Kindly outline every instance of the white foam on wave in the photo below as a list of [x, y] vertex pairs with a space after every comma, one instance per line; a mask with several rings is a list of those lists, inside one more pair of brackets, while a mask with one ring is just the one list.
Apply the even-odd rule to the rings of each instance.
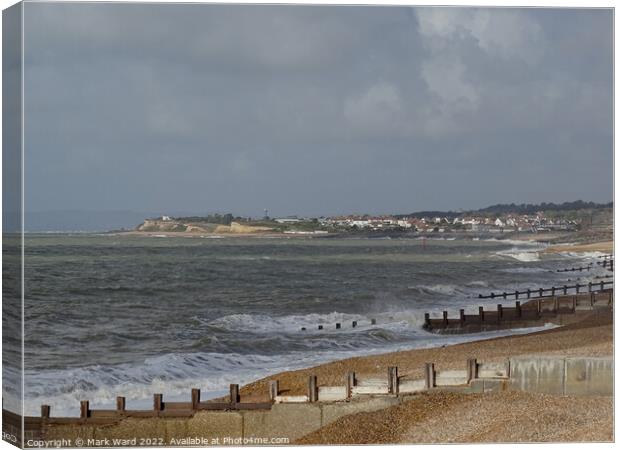
[[565, 251], [567, 252], [562, 252], [558, 253], [559, 255], [568, 257], [573, 258], [590, 259], [588, 258], [596, 259], [600, 259], [599, 257], [606, 255], [606, 253], [596, 251], [590, 252], [575, 252]]
[[295, 333], [300, 331], [302, 327], [311, 328], [315, 328], [319, 325], [325, 325], [339, 323], [350, 323], [354, 321], [360, 322], [364, 321], [371, 322], [368, 316], [360, 314], [351, 314], [334, 311], [326, 314], [319, 314], [315, 313], [302, 315], [295, 315], [277, 316], [257, 314], [236, 314], [228, 315], [212, 320], [206, 320], [196, 317], [195, 319], [206, 325], [222, 328], [231, 331], [250, 331], [254, 333], [261, 333], [270, 334], [275, 332], [284, 333]]
[[486, 239], [482, 239], [482, 241], [487, 242], [494, 242], [503, 243], [514, 246], [537, 247], [541, 249], [546, 247], [548, 245], [535, 241], [524, 240], [508, 239], [488, 238]]
[[408, 286], [408, 289], [421, 291], [430, 294], [439, 294], [449, 296], [459, 295], [462, 296], [467, 296], [471, 294], [473, 289], [482, 287], [486, 288], [490, 286], [487, 281], [479, 280], [473, 280], [462, 285], [452, 284], [444, 284], [440, 283], [434, 284], [423, 284]]
[[452, 284], [435, 284], [431, 285], [423, 284], [417, 285], [409, 286], [409, 289], [414, 289], [419, 290], [430, 293], [437, 293], [445, 295], [453, 295], [462, 292], [462, 287]]
[[[52, 416], [74, 417], [79, 415], [79, 400], [89, 399], [91, 408], [113, 408], [116, 396], [125, 396], [129, 409], [146, 408], [151, 404], [153, 393], [162, 393], [166, 401], [189, 401], [191, 388], [200, 388], [205, 399], [224, 395], [230, 383], [245, 384], [275, 373], [309, 367], [332, 361], [356, 356], [369, 355], [395, 351], [435, 347], [508, 335], [528, 333], [553, 327], [549, 324], [543, 327], [507, 330], [465, 335], [441, 335], [430, 333], [423, 333], [414, 341], [385, 346], [344, 351], [294, 352], [278, 355], [254, 355], [207, 353], [171, 354], [150, 358], [140, 362], [107, 366], [98, 365], [64, 370], [26, 371], [25, 378], [27, 395], [24, 407], [26, 415], [38, 415], [41, 404], [53, 405]], [[11, 410], [19, 410], [19, 400], [11, 395], [4, 395], [5, 407]], [[404, 314], [397, 326], [403, 327], [408, 318]]]
[[469, 282], [466, 284], [467, 286], [478, 287], [488, 287], [489, 285], [489, 283], [485, 281], [479, 280], [477, 281], [473, 281]]
[[498, 269], [498, 271], [509, 273], [535, 273], [550, 272], [550, 270], [545, 268], [537, 267], [516, 267], [512, 268], [506, 268]]
[[509, 250], [499, 251], [494, 254], [503, 257], [509, 257], [517, 260], [523, 262], [532, 262], [540, 260], [540, 256], [537, 250], [526, 250], [515, 247]]

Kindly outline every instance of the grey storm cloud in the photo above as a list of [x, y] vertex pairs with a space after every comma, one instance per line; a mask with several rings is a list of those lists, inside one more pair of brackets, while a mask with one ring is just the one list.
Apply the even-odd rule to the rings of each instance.
[[25, 128], [26, 208], [31, 211], [64, 210], [216, 211], [258, 215], [267, 207], [274, 215], [403, 212], [425, 209], [478, 208], [492, 203], [584, 200], [611, 201], [613, 180], [612, 77], [612, 11], [600, 9], [501, 9], [276, 5], [100, 4], [27, 3], [25, 7]]

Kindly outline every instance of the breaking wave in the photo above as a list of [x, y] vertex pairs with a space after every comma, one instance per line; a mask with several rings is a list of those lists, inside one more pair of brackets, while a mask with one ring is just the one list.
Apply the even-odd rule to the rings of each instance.
[[[89, 399], [92, 408], [113, 408], [116, 396], [125, 395], [128, 409], [147, 409], [151, 407], [153, 393], [160, 392], [166, 401], [189, 401], [190, 389], [196, 387], [202, 390], [206, 399], [224, 396], [230, 383], [245, 384], [275, 373], [309, 367], [338, 359], [401, 350], [433, 347], [514, 334], [528, 333], [551, 326], [544, 327], [497, 331], [468, 335], [440, 335], [425, 333], [419, 340], [405, 343], [401, 342], [385, 347], [366, 348], [347, 351], [297, 352], [275, 355], [200, 353], [181, 354], [175, 353], [149, 358], [135, 363], [106, 366], [97, 365], [63, 370], [29, 371], [25, 373], [26, 389], [28, 393], [24, 407], [24, 415], [38, 415], [41, 403], [54, 405], [53, 416], [79, 416], [79, 400]], [[5, 395], [5, 406], [12, 410], [19, 410], [19, 399], [12, 395]]]
[[540, 256], [537, 250], [532, 250], [528, 251], [518, 248], [511, 248], [513, 249], [496, 252], [496, 255], [503, 257], [509, 257], [522, 262], [532, 262], [540, 260]]

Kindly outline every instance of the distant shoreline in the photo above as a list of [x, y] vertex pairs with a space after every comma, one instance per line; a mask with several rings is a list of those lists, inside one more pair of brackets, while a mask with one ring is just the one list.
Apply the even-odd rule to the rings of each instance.
[[[324, 235], [315, 235], [287, 234], [279, 232], [263, 232], [241, 233], [218, 233], [199, 231], [175, 231], [171, 232], [161, 231], [122, 231], [118, 232], [109, 232], [109, 234], [128, 236], [162, 237], [175, 237], [198, 238], [225, 238], [262, 237], [266, 238], [289, 237], [304, 237], [313, 236], [311, 237], [326, 236]], [[337, 233], [334, 233], [329, 235], [332, 236]]]
[[113, 235], [170, 238], [178, 237], [191, 238], [295, 238], [336, 238], [340, 237], [355, 238], [401, 238], [438, 240], [455, 238], [464, 240], [483, 239], [510, 240], [528, 242], [536, 242], [550, 245], [543, 251], [547, 253], [572, 252], [586, 252], [597, 251], [609, 253], [613, 251], [613, 242], [608, 236], [590, 237], [584, 237], [579, 232], [549, 233], [510, 232], [502, 233], [477, 233], [473, 232], [449, 233], [380, 232], [340, 232], [318, 233], [305, 232], [299, 233], [291, 233], [267, 231], [253, 232], [216, 232], [194, 231], [149, 231], [127, 230], [113, 230], [102, 233]]
[[589, 252], [593, 252], [614, 253], [614, 241], [601, 241], [603, 242], [583, 243], [572, 245], [568, 244], [554, 245], [547, 248], [542, 251], [544, 253], [551, 253], [574, 252], [578, 253]]

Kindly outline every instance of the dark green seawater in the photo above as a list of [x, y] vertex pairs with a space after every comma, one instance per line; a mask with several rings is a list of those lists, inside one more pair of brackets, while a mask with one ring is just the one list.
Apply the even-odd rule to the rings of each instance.
[[[206, 395], [222, 393], [232, 381], [243, 383], [274, 372], [311, 365], [348, 356], [451, 343], [482, 336], [447, 337], [430, 334], [420, 329], [425, 311], [439, 316], [445, 308], [455, 315], [463, 306], [472, 311], [485, 304], [494, 307], [497, 302], [480, 303], [477, 294], [563, 284], [575, 274], [556, 274], [555, 269], [593, 260], [593, 256], [556, 255], [540, 257], [541, 245], [498, 240], [442, 240], [342, 238], [166, 238], [136, 236], [31, 234], [25, 238], [25, 316], [26, 414], [37, 414], [41, 403], [51, 404], [55, 415], [76, 415], [80, 399], [89, 399], [94, 407], [111, 406], [117, 394], [127, 396], [129, 406], [150, 403], [154, 392], [163, 392], [166, 399], [187, 398], [191, 387], [200, 387]], [[11, 396], [18, 392], [15, 367], [5, 362], [5, 404], [11, 406]], [[4, 341], [17, 355], [19, 339]], [[604, 272], [598, 269], [581, 276], [586, 281]], [[337, 322], [342, 323], [342, 330], [334, 329]], [[360, 326], [351, 328], [354, 319]]]

